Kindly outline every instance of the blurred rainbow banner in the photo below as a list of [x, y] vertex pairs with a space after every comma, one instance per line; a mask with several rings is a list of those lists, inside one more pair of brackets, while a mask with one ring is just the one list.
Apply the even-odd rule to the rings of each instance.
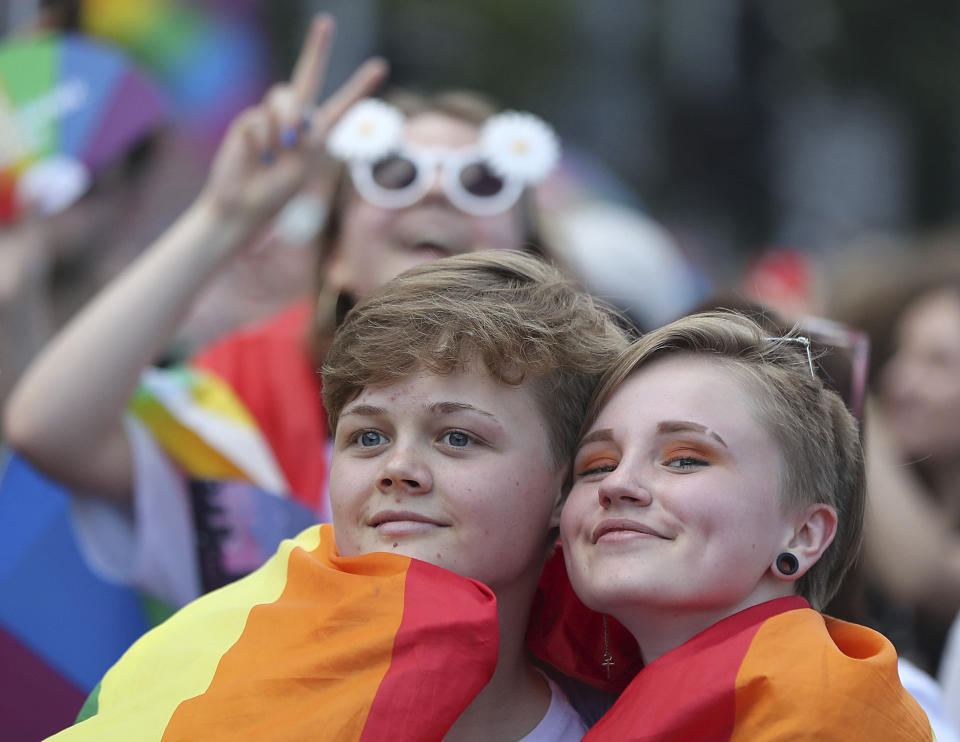
[[166, 120], [166, 107], [155, 87], [132, 66], [125, 55], [112, 47], [76, 34], [39, 36], [10, 40], [0, 46], [0, 223], [17, 215], [27, 200], [42, 211], [52, 213], [71, 204], [87, 190], [93, 176]]
[[265, 46], [253, 20], [257, 4], [245, 3], [175, 2], [171, 0], [83, 0], [81, 11], [81, 26], [84, 31], [122, 46], [153, 76], [166, 92], [176, 118], [191, 134], [217, 142], [228, 124], [241, 109], [259, 99], [267, 83]]
[[6, 742], [33, 742], [72, 724], [85, 699], [109, 667], [133, 641], [168, 613], [130, 588], [108, 583], [89, 570], [72, 529], [68, 496], [61, 488], [35, 471], [22, 459], [8, 452], [0, 462], [0, 664], [0, 737]]

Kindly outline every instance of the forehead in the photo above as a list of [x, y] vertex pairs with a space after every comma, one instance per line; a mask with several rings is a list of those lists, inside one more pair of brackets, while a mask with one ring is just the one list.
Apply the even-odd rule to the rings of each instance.
[[693, 354], [676, 354], [655, 359], [640, 367], [616, 389], [602, 409], [593, 428], [616, 427], [632, 430], [653, 431], [662, 421], [681, 421], [695, 423], [720, 435], [725, 441], [740, 440], [752, 442], [770, 438], [761, 422], [759, 408], [755, 401], [757, 390], [752, 390], [744, 375], [734, 364]]
[[455, 118], [439, 112], [426, 112], [411, 117], [407, 122], [405, 130], [405, 139], [411, 143], [426, 147], [461, 148], [475, 144], [478, 138], [479, 132], [478, 127], [461, 119]]
[[[374, 401], [402, 414], [415, 411], [438, 402], [464, 402], [492, 413], [508, 422], [517, 415], [529, 415], [531, 410], [536, 408], [534, 397], [528, 380], [518, 385], [507, 384], [496, 379], [479, 360], [471, 360], [459, 368], [446, 373], [437, 373], [423, 366], [408, 374], [389, 382], [365, 386], [353, 401], [344, 407], [347, 413], [353, 404]], [[536, 410], [537, 419], [541, 418], [540, 411]]]

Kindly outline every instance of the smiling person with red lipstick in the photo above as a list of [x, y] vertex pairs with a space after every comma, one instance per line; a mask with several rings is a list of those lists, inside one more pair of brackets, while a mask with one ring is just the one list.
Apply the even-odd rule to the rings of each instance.
[[859, 550], [864, 512], [864, 471], [857, 424], [840, 399], [817, 379], [804, 337], [771, 338], [751, 320], [737, 315], [714, 313], [683, 318], [638, 340], [609, 370], [592, 405], [574, 463], [574, 484], [562, 515], [561, 534], [572, 587], [588, 607], [616, 617], [639, 642], [646, 664], [607, 715], [588, 733], [588, 740], [931, 740], [930, 726], [920, 708], [899, 684], [895, 650], [884, 637], [869, 629], [824, 616], [816, 611], [832, 597]]

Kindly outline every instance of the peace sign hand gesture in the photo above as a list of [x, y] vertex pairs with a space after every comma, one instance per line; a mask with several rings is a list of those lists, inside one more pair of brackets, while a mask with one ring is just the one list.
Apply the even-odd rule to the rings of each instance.
[[200, 197], [218, 217], [235, 220], [251, 231], [275, 214], [298, 191], [310, 171], [319, 166], [323, 158], [326, 138], [331, 128], [352, 104], [373, 92], [387, 75], [387, 64], [380, 58], [369, 59], [358, 68], [343, 86], [320, 106], [314, 104], [323, 83], [335, 25], [331, 16], [322, 13], [313, 20], [289, 82], [273, 86], [259, 104], [244, 111], [233, 121], [216, 155], [208, 181]]

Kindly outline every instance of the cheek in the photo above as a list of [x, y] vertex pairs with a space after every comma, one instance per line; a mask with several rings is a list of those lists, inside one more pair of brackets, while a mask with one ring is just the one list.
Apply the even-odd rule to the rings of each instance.
[[590, 494], [587, 487], [575, 485], [569, 494], [561, 512], [560, 529], [562, 539], [572, 540], [577, 530], [580, 526], [588, 509], [588, 504], [590, 500]]
[[382, 209], [355, 198], [345, 208], [342, 218], [342, 227], [338, 247], [343, 258], [347, 263], [361, 264], [376, 256], [376, 246], [388, 229], [394, 216], [393, 212]]
[[335, 519], [339, 516], [343, 517], [355, 511], [361, 504], [361, 494], [364, 489], [363, 485], [369, 478], [365, 472], [365, 468], [357, 465], [357, 462], [353, 462], [348, 466], [339, 466], [335, 460], [331, 467], [329, 482], [329, 491], [331, 510]]

